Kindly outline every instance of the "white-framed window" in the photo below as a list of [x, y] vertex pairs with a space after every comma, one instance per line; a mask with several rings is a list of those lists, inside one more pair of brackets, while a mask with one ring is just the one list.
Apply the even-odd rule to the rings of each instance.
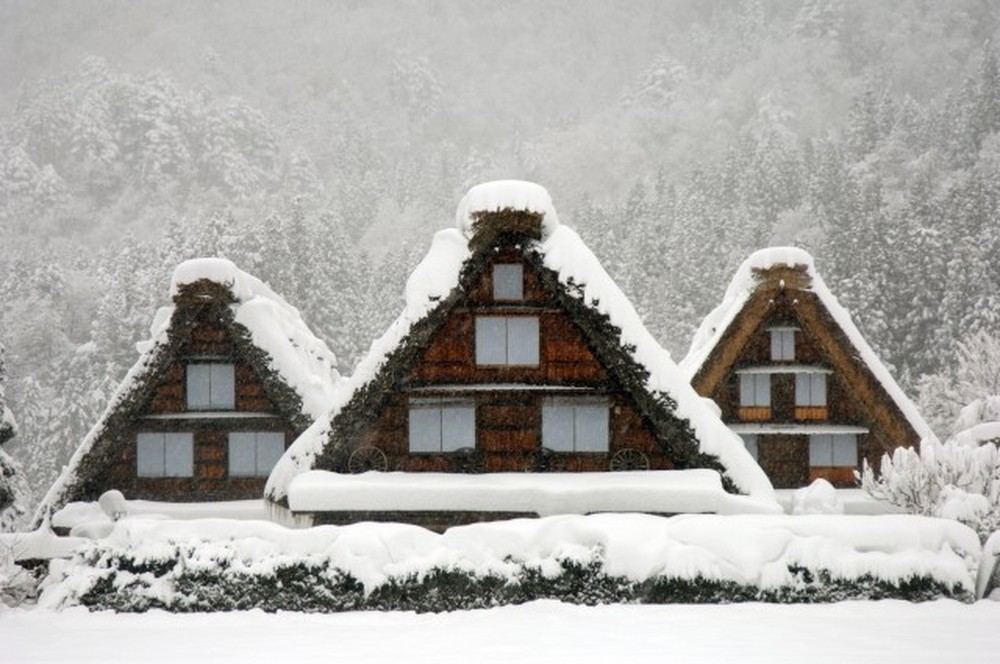
[[235, 368], [234, 364], [212, 363], [193, 363], [187, 365], [186, 378], [187, 408], [191, 410], [231, 410], [235, 408]]
[[481, 365], [516, 365], [535, 366], [539, 364], [539, 321], [538, 317], [520, 316], [513, 317], [481, 316], [476, 318], [476, 364]]
[[791, 360], [795, 359], [795, 328], [770, 328], [771, 340], [771, 360]]
[[493, 299], [498, 300], [505, 300], [510, 301], [523, 300], [523, 267], [521, 263], [509, 264], [498, 264], [493, 265]]
[[234, 477], [264, 477], [268, 475], [285, 450], [285, 437], [283, 432], [262, 432], [231, 432], [228, 436], [228, 475]]
[[610, 429], [609, 424], [609, 403], [603, 399], [548, 398], [543, 402], [542, 415], [542, 446], [557, 452], [607, 452], [609, 448]]
[[193, 433], [141, 432], [137, 436], [136, 468], [138, 477], [193, 477]]
[[740, 375], [740, 406], [747, 407], [769, 407], [771, 404], [771, 397], [770, 390], [771, 376], [767, 373], [744, 373]]
[[856, 434], [814, 434], [809, 436], [809, 458], [810, 466], [817, 467], [856, 467], [858, 462], [858, 447]]
[[740, 438], [741, 438], [745, 447], [755, 461], [759, 461], [759, 438], [758, 434], [740, 434]]
[[465, 447], [475, 447], [476, 441], [475, 418], [475, 407], [472, 401], [439, 398], [411, 399], [409, 409], [409, 452], [414, 453], [433, 453], [452, 452]]
[[795, 405], [802, 407], [822, 407], [827, 405], [826, 373], [795, 373], [796, 380], [795, 389]]

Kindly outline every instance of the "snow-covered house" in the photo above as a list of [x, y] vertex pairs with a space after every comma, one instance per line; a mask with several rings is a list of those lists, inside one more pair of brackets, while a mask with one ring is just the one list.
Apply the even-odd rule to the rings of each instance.
[[[369, 519], [410, 521], [440, 527], [455, 523], [563, 511], [725, 511], [723, 486], [761, 504], [773, 505], [773, 488], [735, 435], [725, 427], [709, 403], [697, 395], [669, 356], [645, 329], [635, 310], [574, 231], [559, 222], [546, 190], [529, 182], [503, 181], [474, 186], [459, 205], [456, 227], [437, 232], [427, 255], [407, 281], [405, 309], [382, 337], [375, 341], [333, 408], [290, 447], [269, 478], [265, 494], [279, 512], [286, 508], [319, 524]], [[702, 495], [701, 503], [678, 498]], [[650, 474], [607, 472], [642, 470]]]
[[865, 340], [846, 311], [827, 288], [808, 253], [796, 248], [769, 248], [753, 254], [738, 269], [721, 304], [705, 318], [695, 336], [689, 352], [680, 365], [698, 393], [716, 400], [729, 427], [740, 434], [749, 450], [776, 487], [799, 487], [821, 477], [838, 486], [854, 486], [854, 471], [866, 457], [876, 468], [882, 454], [900, 446], [912, 446], [935, 435]]
[[172, 276], [171, 293], [173, 304], [158, 311], [151, 328], [151, 339], [139, 345], [140, 357], [116, 391], [99, 421], [90, 431], [38, 508], [36, 520], [72, 501], [89, 501], [114, 488], [130, 499], [182, 502], [259, 499], [272, 467], [290, 443], [331, 406], [339, 380], [333, 354], [307, 327], [297, 312], [265, 284], [223, 259], [196, 259], [180, 264]]

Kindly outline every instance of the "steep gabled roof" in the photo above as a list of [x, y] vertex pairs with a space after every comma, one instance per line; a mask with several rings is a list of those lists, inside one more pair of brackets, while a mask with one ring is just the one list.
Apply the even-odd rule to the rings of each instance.
[[[750, 329], [764, 319], [768, 311], [765, 300], [772, 297], [774, 289], [800, 290], [815, 296], [824, 313], [837, 328], [838, 336], [850, 345], [850, 354], [874, 384], [884, 392], [919, 438], [935, 438], [934, 434], [911, 401], [902, 390], [859, 331], [848, 312], [834, 297], [815, 268], [813, 257], [803, 249], [788, 247], [774, 247], [754, 252], [737, 270], [721, 303], [702, 322], [693, 339], [689, 352], [679, 365], [685, 376], [695, 384], [711, 369], [716, 368], [725, 350], [739, 341], [734, 338], [737, 328]], [[784, 280], [777, 273], [782, 270], [789, 276]]]
[[[363, 359], [333, 408], [297, 439], [274, 468], [265, 490], [266, 498], [279, 503], [286, 501], [289, 485], [296, 476], [319, 465], [331, 467], [345, 452], [340, 441], [350, 437], [377, 413], [389, 393], [397, 387], [433, 334], [484, 270], [500, 235], [477, 231], [486, 215], [518, 229], [520, 249], [526, 264], [536, 271], [545, 290], [554, 297], [592, 344], [601, 362], [631, 394], [641, 413], [657, 426], [660, 438], [696, 438], [698, 448], [669, 450], [680, 467], [706, 466], [719, 469], [735, 489], [755, 497], [771, 499], [774, 492], [767, 478], [745, 450], [740, 439], [723, 424], [709, 404], [696, 394], [667, 353], [648, 332], [634, 308], [573, 229], [560, 225], [547, 191], [535, 184], [512, 181], [482, 184], [469, 191], [457, 210], [457, 228], [442, 230], [435, 234], [430, 250], [407, 281], [405, 309]], [[529, 229], [534, 218], [534, 235]]]
[[260, 280], [240, 270], [227, 259], [205, 258], [186, 261], [177, 267], [172, 277], [170, 291], [174, 304], [157, 311], [152, 324], [150, 339], [136, 345], [141, 355], [116, 390], [101, 417], [89, 432], [39, 506], [35, 518], [37, 522], [46, 512], [59, 509], [93, 473], [100, 472], [110, 461], [111, 443], [105, 434], [124, 426], [147, 401], [197, 323], [197, 311], [206, 306], [216, 307], [239, 355], [251, 365], [261, 380], [271, 400], [297, 431], [303, 431], [334, 402], [338, 384], [342, 381], [335, 368], [336, 359], [325, 343], [314, 336], [297, 311]]

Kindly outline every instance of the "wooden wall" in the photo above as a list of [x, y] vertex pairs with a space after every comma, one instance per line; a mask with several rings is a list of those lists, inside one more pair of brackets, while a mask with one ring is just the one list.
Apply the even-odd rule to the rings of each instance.
[[[239, 357], [237, 349], [225, 327], [212, 317], [212, 307], [206, 307], [200, 312], [198, 323], [182, 346], [177, 358], [161, 375], [159, 382], [152, 387], [150, 398], [128, 422], [126, 426], [105, 434], [113, 439], [113, 458], [108, 459], [105, 475], [88, 481], [90, 499], [109, 489], [118, 489], [128, 498], [179, 502], [254, 499], [262, 497], [266, 477], [228, 477], [228, 433], [238, 431], [267, 431], [284, 433], [286, 449], [297, 435], [286, 419], [278, 413], [253, 367]], [[235, 412], [266, 414], [266, 417], [229, 417], [206, 413], [204, 417], [186, 417], [186, 367], [189, 358], [235, 364]], [[174, 477], [164, 478], [138, 477], [136, 469], [136, 436], [143, 432], [192, 432], [194, 444], [194, 477]]]
[[[524, 300], [516, 302], [494, 302], [492, 296], [492, 268], [488, 265], [479, 281], [470, 288], [465, 299], [433, 335], [419, 361], [412, 367], [405, 381], [377, 417], [349, 446], [373, 445], [385, 452], [390, 470], [449, 472], [458, 470], [455, 454], [409, 454], [408, 449], [408, 411], [410, 398], [445, 397], [471, 400], [476, 405], [476, 446], [487, 472], [519, 472], [531, 468], [533, 456], [541, 449], [541, 417], [543, 400], [549, 396], [583, 394], [607, 398], [610, 410], [609, 453], [559, 453], [552, 457], [555, 469], [570, 471], [607, 471], [611, 455], [623, 448], [634, 448], [645, 453], [653, 469], [668, 469], [673, 467], [625, 392], [618, 390], [573, 321], [548, 297], [529, 265], [524, 265]], [[475, 320], [477, 315], [536, 316], [540, 320], [539, 362], [538, 366], [478, 366], [475, 360]], [[462, 389], [466, 386], [503, 385], [513, 384], [541, 386], [545, 389]], [[522, 262], [518, 251], [497, 252], [493, 260], [499, 263]], [[566, 388], [591, 388], [583, 393]]]

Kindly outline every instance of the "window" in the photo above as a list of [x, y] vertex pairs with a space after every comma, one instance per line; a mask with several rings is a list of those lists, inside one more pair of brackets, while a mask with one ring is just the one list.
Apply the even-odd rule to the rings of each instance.
[[759, 439], [757, 434], [740, 434], [740, 435], [745, 447], [755, 461], [759, 460]]
[[231, 410], [235, 408], [235, 367], [231, 364], [204, 364], [187, 364], [187, 408], [193, 410], [207, 410], [211, 409], [226, 410]]
[[770, 374], [764, 373], [753, 374], [745, 373], [740, 375], [740, 405], [748, 407], [769, 407], [771, 402], [770, 391]]
[[791, 360], [795, 359], [795, 328], [771, 328], [771, 360]]
[[137, 435], [137, 476], [142, 477], [193, 477], [193, 433], [142, 432]]
[[539, 365], [539, 319], [535, 317], [477, 317], [476, 322], [476, 363], [480, 365]]
[[521, 264], [495, 264], [493, 267], [493, 298], [496, 300], [523, 300], [523, 269]]
[[751, 421], [762, 421], [771, 419], [770, 373], [740, 373], [740, 403], [738, 412], [740, 420]]
[[856, 467], [858, 462], [857, 436], [853, 434], [815, 434], [809, 436], [809, 458], [810, 466], [817, 467]]
[[409, 451], [415, 453], [429, 453], [452, 452], [465, 447], [475, 447], [476, 442], [475, 421], [475, 406], [467, 401], [440, 399], [411, 400], [409, 412]]
[[826, 374], [822, 373], [796, 373], [795, 404], [798, 407], [814, 407], [827, 405], [826, 386]]
[[285, 450], [285, 438], [283, 432], [231, 432], [228, 437], [228, 472], [231, 477], [262, 477], [268, 475]]
[[609, 448], [609, 407], [606, 401], [594, 401], [563, 399], [550, 399], [543, 404], [542, 417], [542, 446], [557, 452], [607, 452]]

